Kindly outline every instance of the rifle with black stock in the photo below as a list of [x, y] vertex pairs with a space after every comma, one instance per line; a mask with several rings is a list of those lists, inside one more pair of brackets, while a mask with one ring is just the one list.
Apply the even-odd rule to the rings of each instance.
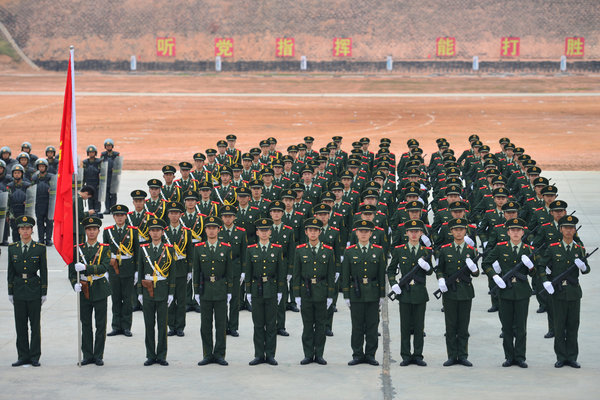
[[[551, 283], [554, 288], [558, 288], [559, 291], [562, 290], [561, 282], [564, 280], [569, 280], [568, 276], [574, 269], [578, 268], [574, 262], [572, 265], [560, 274], [555, 277], [551, 280]], [[595, 253], [599, 248], [597, 247], [591, 252], [587, 254], [583, 257], [585, 261]], [[538, 296], [546, 292], [545, 288], [538, 292]]]
[[[454, 289], [456, 285], [456, 281], [462, 279], [464, 274], [470, 274], [470, 269], [466, 266], [458, 270], [453, 274], [446, 279], [448, 290]], [[438, 289], [432, 293], [436, 299], [440, 299], [442, 297], [442, 293], [440, 289]], [[480, 253], [472, 260], [476, 264], [479, 259], [483, 257], [484, 253]]]
[[[522, 280], [526, 277], [518, 271], [525, 265], [521, 259], [516, 265], [503, 275], [502, 274], [501, 278], [505, 283], [507, 288], [512, 288], [512, 278], [515, 277]], [[548, 246], [545, 244], [534, 250], [531, 254], [527, 255], [530, 259], [542, 250]], [[495, 295], [500, 288], [496, 285], [490, 290], [490, 294]]]

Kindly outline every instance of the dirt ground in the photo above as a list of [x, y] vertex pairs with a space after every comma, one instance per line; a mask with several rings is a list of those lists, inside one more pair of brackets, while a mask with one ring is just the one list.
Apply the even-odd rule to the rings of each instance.
[[[405, 152], [407, 138], [417, 138], [427, 154], [435, 152], [435, 138], [446, 137], [457, 152], [466, 148], [468, 134], [476, 133], [497, 152], [499, 137], [506, 136], [537, 160], [542, 169], [583, 170], [600, 170], [600, 141], [596, 135], [600, 107], [597, 97], [480, 97], [458, 98], [421, 97], [417, 98], [345, 97], [312, 98], [292, 97], [165, 97], [83, 96], [77, 98], [77, 117], [80, 155], [88, 144], [95, 144], [101, 148], [103, 140], [109, 137], [116, 141], [116, 149], [124, 155], [126, 169], [147, 169], [191, 159], [193, 153], [215, 146], [216, 141], [231, 133], [238, 134], [238, 148], [245, 150], [258, 145], [259, 140], [271, 136], [279, 138], [278, 148], [285, 152], [288, 145], [300, 143], [306, 134], [316, 137], [315, 147], [321, 147], [335, 135], [344, 136], [343, 147], [348, 151], [352, 141], [368, 135], [377, 144], [380, 137], [391, 137], [393, 153]], [[571, 76], [521, 77], [439, 77], [296, 75], [147, 75], [83, 73], [76, 76], [76, 92], [267, 93], [493, 93], [600, 92], [600, 79], [596, 77]], [[15, 156], [21, 141], [31, 141], [35, 154], [41, 154], [46, 145], [58, 145], [65, 80], [65, 74], [27, 74], [14, 72], [0, 75], [0, 145], [10, 145]], [[6, 92], [40, 91], [57, 92], [40, 95], [7, 94]]]

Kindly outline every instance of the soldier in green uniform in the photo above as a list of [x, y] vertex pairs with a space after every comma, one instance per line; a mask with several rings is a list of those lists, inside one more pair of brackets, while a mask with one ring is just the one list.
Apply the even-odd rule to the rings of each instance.
[[232, 287], [228, 318], [227, 319], [227, 328], [226, 333], [234, 337], [238, 337], [240, 302], [240, 298], [242, 291], [242, 283], [244, 282], [245, 276], [242, 271], [244, 271], [245, 254], [247, 246], [246, 230], [236, 224], [236, 218], [237, 210], [235, 206], [227, 205], [221, 208], [219, 212], [223, 222], [223, 228], [218, 234], [218, 240], [231, 245], [232, 263]]
[[192, 164], [186, 161], [179, 163], [180, 171], [182, 178], [174, 181], [175, 185], [179, 186], [183, 194], [187, 191], [192, 191], [196, 192], [198, 189], [197, 184], [198, 186], [199, 181], [190, 176], [191, 174]]
[[180, 202], [182, 198], [181, 195], [181, 189], [174, 181], [174, 175], [176, 171], [175, 167], [170, 165], [166, 165], [162, 167], [163, 176], [165, 183], [161, 188], [161, 194], [162, 198], [168, 202]]
[[103, 242], [109, 245], [111, 254], [110, 265], [108, 269], [112, 296], [112, 331], [106, 336], [114, 336], [122, 334], [128, 337], [132, 336], [131, 330], [132, 320], [131, 291], [137, 278], [137, 254], [139, 246], [137, 227], [126, 225], [128, 209], [125, 205], [117, 204], [110, 209], [116, 224], [105, 228], [103, 234]]
[[282, 301], [282, 292], [286, 283], [286, 276], [288, 268], [283, 258], [283, 253], [281, 245], [270, 242], [273, 221], [264, 217], [256, 222], [257, 233], [259, 239], [257, 243], [247, 247], [245, 269], [246, 295], [248, 303], [252, 305], [252, 316], [254, 327], [254, 334], [253, 339], [255, 351], [255, 357], [248, 365], [256, 365], [266, 362], [271, 365], [278, 365], [275, 359], [276, 341], [276, 325], [277, 305]]
[[334, 252], [332, 247], [320, 241], [320, 237], [323, 223], [318, 219], [314, 218], [305, 222], [305, 233], [309, 242], [297, 246], [294, 257], [294, 268], [292, 282], [293, 291], [296, 304], [300, 307], [303, 325], [302, 342], [305, 358], [299, 364], [304, 365], [314, 362], [325, 366], [327, 363], [323, 356], [326, 338], [325, 331], [325, 326], [327, 319], [327, 310], [332, 307], [335, 290], [335, 279], [336, 269]]
[[170, 273], [174, 275], [175, 288], [173, 304], [169, 307], [169, 316], [168, 320], [169, 330], [168, 335], [183, 337], [186, 323], [186, 312], [187, 304], [186, 299], [187, 285], [192, 279], [193, 247], [191, 230], [181, 223], [181, 216], [184, 210], [183, 206], [177, 202], [170, 202], [167, 206], [168, 218], [170, 222], [164, 233], [164, 238], [167, 244], [173, 245], [175, 256], [171, 266]]
[[[137, 287], [138, 299], [143, 307], [145, 330], [146, 360], [143, 365], [148, 366], [158, 363], [163, 366], [169, 366], [166, 360], [167, 352], [167, 330], [168, 308], [173, 301], [175, 290], [175, 273], [171, 273], [170, 268], [175, 258], [175, 252], [172, 246], [162, 241], [166, 224], [162, 219], [153, 218], [148, 221], [148, 225], [151, 242], [141, 245], [138, 254], [138, 273], [139, 279]], [[158, 332], [158, 343], [156, 346], [155, 333], [155, 324]]]
[[[46, 249], [45, 245], [32, 240], [32, 234], [35, 221], [32, 217], [22, 216], [16, 219], [16, 224], [21, 240], [10, 244], [8, 250], [8, 261], [7, 272], [9, 301], [13, 304], [14, 310], [15, 326], [17, 338], [16, 343], [18, 359], [12, 366], [16, 367], [27, 364], [36, 367], [40, 366], [39, 360], [41, 353], [41, 329], [40, 324], [42, 304], [46, 301], [48, 278], [47, 268]], [[28, 322], [31, 328], [31, 337], [29, 339]]]
[[[531, 288], [527, 279], [527, 275], [533, 276], [535, 272], [534, 264], [529, 257], [532, 252], [531, 246], [523, 243], [525, 221], [519, 218], [506, 221], [505, 225], [508, 231], [509, 241], [498, 243], [487, 255], [483, 261], [482, 266], [483, 271], [492, 279], [499, 289], [499, 315], [502, 326], [503, 345], [505, 356], [505, 361], [501, 366], [506, 367], [517, 365], [522, 368], [527, 368], [526, 357], [526, 332], [529, 301], [531, 294]], [[508, 287], [502, 276], [511, 270], [519, 263], [523, 263], [521, 269], [511, 278], [510, 287]]]
[[[424, 221], [418, 220], [411, 220], [406, 223], [405, 228], [408, 239], [407, 243], [396, 246], [392, 252], [392, 259], [387, 270], [388, 279], [392, 290], [399, 300], [401, 339], [401, 353], [402, 361], [399, 366], [407, 366], [413, 363], [419, 366], [427, 366], [423, 358], [424, 334], [424, 324], [426, 307], [429, 297], [426, 288], [426, 276], [431, 275], [433, 271], [431, 264], [432, 249], [421, 245], [420, 241], [425, 229]], [[413, 278], [401, 287], [398, 283], [401, 277], [411, 273]], [[413, 334], [413, 352], [410, 351], [410, 342], [411, 330]], [[396, 278], [400, 274], [400, 278]]]
[[[478, 251], [473, 247], [465, 243], [464, 239], [467, 231], [467, 220], [460, 218], [450, 220], [448, 224], [454, 238], [453, 242], [442, 246], [439, 252], [438, 263], [436, 273], [440, 290], [443, 294], [443, 302], [446, 330], [446, 343], [448, 359], [443, 365], [448, 366], [459, 364], [469, 367], [473, 364], [468, 359], [468, 342], [469, 334], [468, 330], [470, 319], [471, 307], [474, 291], [471, 279], [479, 275], [477, 264], [473, 261]], [[457, 271], [468, 269], [453, 281], [446, 281], [447, 278], [454, 276]]]
[[[198, 200], [197, 193], [191, 190], [188, 190], [183, 193], [185, 210], [181, 218], [181, 221], [185, 227], [189, 228], [192, 236], [192, 244], [194, 245], [202, 241], [203, 236], [205, 236], [204, 231], [204, 217], [197, 210], [197, 202]], [[195, 302], [193, 292], [193, 285], [191, 281], [188, 281], [186, 287], [186, 312], [193, 311], [200, 312], [200, 306]]]
[[[132, 201], [134, 206], [134, 210], [128, 212], [127, 217], [128, 224], [137, 228], [137, 235], [138, 243], [142, 244], [148, 241], [149, 237], [147, 223], [148, 219], [152, 217], [151, 213], [145, 210], [145, 208], [147, 193], [142, 190], [137, 189], [131, 192]], [[131, 294], [132, 310], [133, 312], [142, 310], [142, 306], [137, 299], [136, 281], [134, 278], [133, 287]], [[137, 254], [136, 252], [136, 258], [135, 262], [137, 263]], [[137, 274], [137, 264], [135, 271]]]
[[[543, 256], [537, 260], [539, 273], [545, 289], [551, 296], [552, 308], [554, 319], [554, 349], [557, 359], [555, 367], [560, 368], [566, 365], [576, 368], [581, 368], [577, 361], [578, 353], [578, 331], [580, 319], [580, 308], [582, 293], [578, 275], [590, 273], [590, 268], [586, 259], [585, 248], [577, 244], [574, 240], [578, 218], [574, 216], [563, 216], [558, 223], [560, 232], [563, 240], [552, 244], [546, 249]], [[553, 278], [570, 269], [570, 271], [561, 282], [557, 282], [555, 287], [552, 281]]]
[[341, 285], [345, 301], [351, 312], [352, 330], [351, 335], [352, 359], [347, 365], [354, 365], [365, 363], [376, 366], [380, 364], [374, 359], [378, 344], [379, 308], [383, 303], [385, 292], [386, 257], [381, 246], [371, 243], [370, 238], [375, 227], [373, 222], [363, 220], [355, 223], [359, 243], [346, 248], [342, 265]]
[[151, 213], [154, 217], [165, 220], [166, 218], [166, 202], [161, 196], [162, 181], [156, 179], [150, 179], [147, 183], [149, 189], [149, 193], [150, 197], [146, 201], [145, 207], [147, 211]]
[[[82, 366], [94, 363], [98, 366], [104, 365], [103, 359], [106, 336], [107, 314], [107, 299], [111, 294], [111, 288], [106, 278], [108, 272], [111, 255], [108, 244], [98, 242], [99, 230], [102, 223], [98, 217], [88, 217], [83, 222], [87, 241], [74, 248], [74, 262], [69, 265], [69, 279], [73, 288], [80, 295], [80, 317], [82, 333], [81, 349], [83, 354]], [[92, 326], [92, 315], [94, 315], [96, 332], [94, 336]]]
[[[219, 233], [221, 229], [222, 221], [217, 217], [208, 217], [205, 224], [206, 241], [195, 244], [193, 262], [195, 299], [201, 308], [201, 333], [203, 352], [203, 359], [198, 363], [199, 367], [213, 362], [225, 366], [229, 364], [225, 361], [226, 341], [227, 307], [231, 300], [234, 283], [232, 260], [232, 246], [228, 243], [219, 241]], [[213, 346], [213, 319], [215, 327], [215, 340]]]
[[[84, 185], [74, 199], [77, 201], [77, 209], [79, 225], [78, 227], [79, 237], [77, 241], [80, 243], [85, 240], [85, 236], [83, 224], [84, 219], [95, 214], [95, 210], [91, 207], [88, 211], [84, 211], [84, 200], [88, 200], [95, 197], [96, 193], [93, 187], [88, 185]], [[73, 220], [75, 225], [75, 212], [73, 215]], [[74, 231], [74, 238], [75, 236], [75, 229]]]

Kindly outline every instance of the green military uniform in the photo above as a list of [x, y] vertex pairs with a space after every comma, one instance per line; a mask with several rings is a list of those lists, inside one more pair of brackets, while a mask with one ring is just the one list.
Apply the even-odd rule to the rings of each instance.
[[[537, 262], [541, 280], [547, 291], [553, 278], [570, 269], [572, 270], [565, 278], [550, 290], [554, 320], [554, 349], [557, 359], [556, 368], [566, 363], [577, 368], [578, 346], [578, 331], [580, 319], [580, 307], [582, 295], [582, 291], [579, 281], [579, 273], [586, 274], [590, 272], [590, 268], [587, 262], [585, 248], [579, 245], [574, 241], [568, 244], [564, 240], [551, 244]], [[559, 220], [559, 226], [576, 226], [578, 219], [573, 216], [565, 216]], [[546, 274], [546, 267], [550, 269], [551, 275]], [[577, 268], [571, 267], [577, 263]]]
[[[276, 347], [276, 327], [277, 299], [281, 296], [286, 284], [286, 275], [288, 271], [288, 267], [283, 258], [282, 246], [271, 242], [263, 246], [260, 242], [256, 244], [249, 245], [246, 252], [245, 273], [246, 291], [248, 300], [252, 303], [252, 318], [254, 325], [254, 332], [253, 339], [255, 351], [255, 358], [262, 360], [274, 359]], [[260, 218], [257, 222], [257, 229], [271, 228], [273, 220]]]
[[[127, 215], [127, 220], [130, 226], [133, 226], [137, 228], [137, 234], [138, 244], [146, 243], [149, 239], [147, 222], [153, 215], [144, 209], [143, 211], [129, 211]], [[134, 281], [132, 290], [131, 291], [131, 295], [132, 311], [139, 311], [143, 309], [137, 298], [137, 292], [136, 288], [137, 282]], [[139, 199], [144, 201], [148, 193], [142, 190], [136, 189], [130, 193], [133, 200]], [[136, 264], [137, 262], [137, 252], [136, 254]], [[137, 263], [135, 272], [137, 272]]]
[[[202, 242], [195, 245], [193, 266], [194, 272], [194, 287], [196, 298], [200, 300], [201, 314], [201, 334], [204, 360], [208, 363], [214, 360], [224, 360], [226, 347], [227, 304], [231, 298], [234, 283], [232, 259], [232, 248], [230, 244], [216, 240], [214, 243]], [[216, 217], [209, 217], [205, 226], [221, 226], [221, 220]], [[213, 345], [213, 314], [215, 329], [215, 340]]]
[[[124, 224], [121, 228], [115, 225], [104, 228], [103, 242], [109, 245], [111, 256], [110, 265], [108, 269], [112, 296], [112, 326], [113, 334], [118, 334], [123, 333], [127, 336], [131, 336], [132, 314], [131, 294], [134, 283], [134, 275], [137, 271], [137, 253], [139, 248], [139, 244], [137, 230], [136, 226], [128, 226]], [[113, 215], [123, 214], [127, 214], [128, 208], [123, 205], [117, 204], [110, 208]]]
[[[83, 364], [94, 362], [98, 363], [102, 361], [105, 347], [107, 318], [107, 299], [111, 294], [111, 287], [106, 278], [111, 257], [110, 249], [108, 244], [96, 242], [92, 245], [85, 241], [75, 249], [74, 259], [85, 265], [85, 269], [77, 274], [75, 261], [69, 265], [69, 279], [75, 290], [80, 292], [80, 318], [82, 330], [82, 340], [81, 349], [83, 353]], [[84, 227], [100, 227], [102, 221], [95, 217], [90, 217], [83, 221]], [[93, 336], [92, 321], [92, 313], [94, 316], [96, 331]], [[79, 274], [79, 283], [77, 279]]]
[[[41, 305], [47, 294], [47, 283], [48, 285], [46, 250], [45, 245], [31, 240], [25, 250], [23, 241], [11, 243], [8, 249], [8, 264], [7, 268], [8, 294], [12, 300], [14, 308], [15, 327], [17, 338], [16, 343], [18, 358], [17, 364], [32, 363], [38, 363], [41, 353], [41, 330], [40, 323]], [[33, 218], [21, 215], [16, 222], [17, 227], [26, 226], [32, 226], [36, 223]], [[28, 322], [31, 328], [31, 339], [29, 339]]]
[[[204, 217], [194, 208], [191, 212], [186, 208], [180, 220], [185, 227], [189, 228], [192, 239], [192, 244], [195, 245], [203, 240], [204, 232]], [[200, 312], [200, 306], [195, 302], [193, 292], [193, 285], [191, 280], [186, 283], [186, 311], [190, 311], [195, 310], [196, 312]], [[197, 203], [197, 195], [195, 191], [189, 190], [184, 192], [184, 201], [192, 199]]]
[[[526, 358], [526, 332], [529, 301], [531, 294], [531, 287], [527, 279], [527, 275], [533, 276], [535, 272], [534, 265], [530, 264], [531, 268], [523, 265], [517, 274], [511, 279], [510, 287], [498, 288], [499, 306], [499, 315], [502, 326], [503, 345], [507, 367], [514, 362], [522, 366]], [[491, 278], [495, 276], [501, 277], [520, 263], [523, 256], [529, 256], [532, 252], [532, 247], [521, 242], [516, 245], [510, 241], [498, 243], [486, 256], [482, 264], [483, 271]], [[518, 219], [507, 221], [507, 229], [514, 228], [523, 228], [525, 221]], [[501, 272], [496, 272], [491, 264], [498, 260]]]
[[[335, 275], [336, 269], [334, 252], [331, 246], [318, 242], [315, 247], [310, 244], [302, 244], [297, 246], [294, 258], [294, 268], [292, 282], [292, 289], [297, 302], [300, 298], [300, 306], [303, 325], [302, 342], [305, 359], [322, 359], [326, 340], [325, 325], [328, 318], [327, 313], [327, 298], [332, 303], [335, 290]], [[320, 221], [313, 219], [306, 226], [320, 227]]]
[[[426, 288], [426, 276], [432, 274], [431, 261], [431, 248], [419, 245], [414, 246], [408, 243], [396, 246], [392, 252], [392, 259], [387, 270], [388, 279], [391, 287], [398, 284], [397, 274], [403, 276], [415, 268], [418, 268], [409, 283], [400, 288], [401, 292], [399, 296], [400, 323], [401, 335], [401, 358], [407, 363], [423, 359], [424, 333], [424, 324], [426, 304], [429, 300]], [[423, 259], [430, 266], [426, 272], [418, 263], [418, 259]], [[415, 220], [408, 223], [423, 227], [422, 222]], [[411, 354], [410, 338], [412, 329], [413, 336], [413, 351]]]
[[[352, 324], [351, 342], [353, 360], [360, 362], [366, 361], [376, 365], [375, 356], [378, 345], [379, 305], [385, 295], [385, 276], [386, 258], [381, 246], [374, 244], [370, 244], [364, 247], [357, 243], [346, 248], [342, 265], [341, 285], [344, 298], [349, 300]], [[355, 225], [360, 228], [374, 230], [373, 222], [361, 221]], [[363, 350], [363, 344], [366, 339], [366, 345]]]
[[[479, 275], [479, 271], [469, 271], [462, 274], [461, 278], [453, 282], [447, 282], [447, 289], [443, 294], [443, 301], [446, 330], [446, 343], [448, 359], [454, 361], [461, 361], [468, 359], [468, 342], [469, 334], [468, 329], [469, 325], [472, 300], [475, 296], [471, 278]], [[436, 273], [438, 280], [443, 278], [445, 280], [461, 269], [467, 268], [466, 258], [474, 259], [477, 254], [477, 250], [463, 242], [460, 246], [453, 242], [445, 245], [440, 248]], [[466, 227], [466, 219], [454, 219], [449, 222], [450, 227]]]
[[[150, 365], [155, 362], [166, 362], [167, 350], [167, 333], [168, 303], [173, 301], [173, 296], [175, 292], [175, 273], [171, 273], [171, 266], [175, 259], [175, 251], [173, 246], [162, 242], [155, 246], [152, 242], [146, 244], [142, 244], [138, 253], [138, 275], [137, 294], [142, 296], [142, 300], [145, 328], [146, 365]], [[164, 221], [157, 219], [152, 219], [148, 221], [149, 229], [156, 228], [165, 229]], [[155, 322], [158, 333], [158, 342], [156, 345], [155, 334]], [[150, 293], [149, 285], [154, 292]]]

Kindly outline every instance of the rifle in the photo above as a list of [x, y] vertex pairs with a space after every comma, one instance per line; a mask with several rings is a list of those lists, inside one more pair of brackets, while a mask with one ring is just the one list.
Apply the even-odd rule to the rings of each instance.
[[[534, 234], [539, 228], [543, 224], [537, 224], [534, 229], [530, 232], [527, 233], [528, 236], [530, 236]], [[575, 214], [576, 210], [573, 211], [573, 212], [568, 215], [569, 216], [573, 216], [571, 215]], [[530, 244], [534, 242], [532, 240], [532, 242]], [[577, 231], [579, 229], [578, 227]]]
[[[554, 278], [552, 279], [551, 283], [553, 287], [558, 288], [558, 290], [562, 290], [562, 286], [559, 284], [564, 280], [570, 280], [566, 277], [575, 269], [578, 268], [576, 264], [572, 264], [570, 267]], [[593, 251], [589, 253], [584, 256], [584, 260], [586, 260], [594, 254], [598, 249], [598, 247], [593, 250]], [[538, 292], [538, 296], [539, 295], [546, 292], [545, 288]]]
[[[458, 270], [455, 273], [448, 277], [447, 282], [448, 290], [456, 287], [456, 281], [461, 279], [465, 274], [471, 272], [469, 268], [465, 266], [465, 267]], [[440, 289], [438, 289], [432, 293], [436, 299], [440, 299], [442, 297], [442, 293]], [[483, 253], [479, 253], [473, 260], [474, 263], [477, 263], [479, 259], [483, 257]]]
[[[403, 275], [399, 281], [398, 282], [398, 286], [401, 288], [405, 287], [412, 281], [415, 276], [416, 272], [420, 269], [420, 267], [417, 263], [407, 274]], [[396, 300], [399, 296], [394, 292], [390, 291], [387, 295], [390, 300], [392, 301]]]
[[[501, 277], [506, 284], [507, 289], [512, 287], [512, 277], [516, 277], [520, 279], [526, 279], [524, 275], [517, 271], [525, 265], [522, 260]], [[548, 245], [544, 244], [533, 251], [528, 257], [533, 257]], [[490, 295], [495, 295], [500, 288], [496, 284], [490, 291]]]

